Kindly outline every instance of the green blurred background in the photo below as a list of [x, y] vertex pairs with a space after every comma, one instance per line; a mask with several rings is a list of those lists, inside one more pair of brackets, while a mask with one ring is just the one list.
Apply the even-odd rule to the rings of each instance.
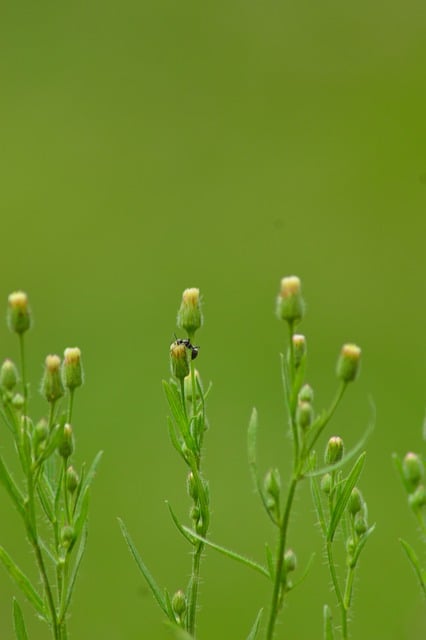
[[[279, 352], [284, 346], [285, 329], [273, 315], [280, 277], [294, 273], [302, 278], [309, 311], [302, 327], [308, 338], [310, 357], [309, 379], [316, 390], [317, 408], [327, 404], [334, 391], [334, 364], [342, 342], [357, 341], [363, 348], [363, 374], [346, 396], [327, 435], [342, 434], [348, 447], [354, 444], [369, 421], [371, 397], [377, 409], [377, 427], [369, 442], [367, 464], [360, 483], [378, 530], [365, 548], [356, 587], [352, 631], [353, 638], [418, 639], [426, 637], [426, 613], [417, 584], [396, 539], [401, 535], [421, 549], [415, 524], [391, 461], [392, 451], [424, 450], [421, 432], [425, 402], [425, 258], [426, 143], [425, 34], [426, 5], [419, 0], [381, 3], [219, 1], [213, 2], [39, 2], [5, 3], [1, 9], [1, 190], [0, 294], [5, 309], [8, 292], [21, 287], [29, 293], [36, 321], [29, 342], [34, 416], [46, 411], [37, 391], [44, 356], [78, 344], [83, 351], [87, 383], [77, 397], [74, 426], [77, 437], [77, 462], [91, 459], [100, 448], [106, 452], [92, 494], [89, 546], [78, 584], [70, 627], [70, 638], [161, 639], [168, 637], [160, 614], [120, 536], [116, 516], [123, 516], [143, 556], [160, 583], [172, 591], [186, 584], [190, 567], [189, 549], [172, 525], [164, 502], [167, 497], [184, 520], [188, 513], [184, 467], [169, 444], [161, 379], [168, 376], [168, 354], [182, 289], [198, 285], [204, 297], [205, 324], [197, 339], [201, 347], [198, 363], [204, 382], [214, 381], [208, 407], [211, 428], [206, 439], [205, 467], [212, 493], [212, 538], [262, 561], [265, 540], [273, 541], [273, 533], [251, 487], [246, 458], [246, 428], [252, 405], [259, 409], [261, 429], [259, 441], [262, 470], [273, 464], [289, 470], [289, 451], [279, 374]], [[270, 600], [265, 580], [210, 551], [204, 560], [199, 623], [199, 640], [245, 639], [258, 609]], [[313, 549], [317, 553], [314, 569], [303, 586], [290, 595], [276, 639], [322, 638], [322, 605], [334, 604], [307, 485], [297, 499], [289, 539], [303, 567]], [[22, 525], [2, 491], [0, 541], [30, 574], [33, 558], [22, 538]], [[0, 638], [12, 639], [11, 598], [15, 592], [5, 571], [0, 572]], [[0, 327], [1, 356], [17, 356], [15, 339]], [[47, 638], [46, 628], [25, 608], [32, 640]], [[7, 450], [8, 433], [4, 427], [0, 445]]]

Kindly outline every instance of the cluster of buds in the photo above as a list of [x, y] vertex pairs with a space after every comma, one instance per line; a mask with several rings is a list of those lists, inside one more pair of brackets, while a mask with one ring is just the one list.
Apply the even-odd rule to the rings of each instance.
[[41, 385], [41, 393], [49, 403], [54, 403], [65, 394], [65, 387], [71, 392], [83, 384], [83, 372], [81, 360], [81, 352], [79, 348], [75, 347], [65, 349], [62, 365], [59, 355], [48, 355], [45, 360], [45, 367]]
[[192, 471], [190, 471], [187, 477], [187, 491], [193, 503], [190, 509], [190, 517], [193, 523], [196, 532], [200, 535], [205, 536], [209, 516], [207, 511], [209, 502], [209, 492], [207, 482], [202, 479], [201, 475], [198, 476], [198, 482]]
[[363, 543], [363, 539], [369, 531], [368, 520], [368, 512], [366, 503], [361, 493], [357, 487], [354, 487], [349, 498], [347, 509], [351, 523], [351, 533], [346, 541], [347, 563], [349, 567], [354, 567], [358, 558], [360, 545]]
[[314, 396], [312, 388], [309, 384], [305, 384], [298, 393], [298, 402], [296, 410], [296, 422], [302, 434], [308, 430], [312, 423], [314, 418], [313, 401]]
[[402, 463], [402, 472], [405, 486], [409, 495], [409, 504], [416, 513], [426, 505], [426, 489], [423, 480], [425, 472], [425, 465], [420, 456], [412, 452], [408, 452], [405, 456]]

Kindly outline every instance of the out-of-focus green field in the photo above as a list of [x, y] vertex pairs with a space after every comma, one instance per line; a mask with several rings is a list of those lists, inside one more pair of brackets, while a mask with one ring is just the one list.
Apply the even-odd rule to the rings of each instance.
[[[253, 404], [259, 409], [261, 429], [259, 441], [262, 470], [273, 464], [288, 472], [290, 451], [281, 392], [278, 355], [284, 344], [285, 329], [274, 316], [274, 301], [282, 276], [294, 273], [302, 278], [309, 311], [301, 329], [307, 334], [310, 360], [308, 377], [315, 390], [318, 409], [329, 402], [335, 388], [334, 365], [342, 342], [355, 341], [363, 347], [363, 373], [340, 407], [327, 435], [341, 434], [350, 448], [369, 423], [372, 398], [378, 415], [360, 485], [378, 528], [364, 551], [355, 592], [352, 638], [418, 640], [426, 635], [426, 606], [397, 540], [400, 535], [422, 549], [391, 459], [392, 452], [426, 451], [420, 434], [425, 406], [425, 222], [426, 176], [425, 3], [416, 1], [386, 3], [244, 2], [96, 2], [31, 2], [9, 3], [1, 8], [0, 297], [5, 311], [8, 292], [21, 287], [29, 293], [35, 317], [29, 348], [34, 417], [46, 411], [37, 390], [44, 356], [78, 344], [83, 352], [87, 382], [76, 398], [74, 425], [79, 462], [105, 451], [92, 496], [89, 545], [78, 584], [70, 626], [70, 639], [159, 640], [168, 637], [162, 617], [128, 553], [118, 528], [117, 516], [123, 517], [151, 571], [171, 592], [185, 585], [190, 569], [189, 549], [171, 524], [165, 499], [186, 519], [185, 469], [168, 441], [161, 379], [168, 376], [168, 354], [182, 289], [198, 285], [204, 297], [205, 324], [199, 335], [199, 368], [204, 382], [214, 381], [207, 408], [211, 427], [206, 439], [205, 468], [212, 489], [212, 539], [263, 561], [265, 541], [273, 542], [273, 533], [251, 487], [246, 458], [246, 425]], [[270, 594], [262, 577], [210, 551], [204, 560], [198, 637], [202, 640], [244, 640], [259, 608], [268, 604]], [[317, 555], [311, 576], [288, 599], [276, 640], [322, 638], [322, 604], [334, 604], [307, 485], [299, 494], [288, 538], [303, 568], [313, 549]], [[32, 576], [32, 555], [23, 540], [22, 527], [3, 489], [0, 494], [0, 542]], [[12, 639], [11, 597], [16, 592], [4, 570], [0, 571], [0, 639]], [[0, 357], [17, 357], [17, 344], [4, 325], [0, 327]], [[47, 639], [47, 631], [25, 605], [31, 640]], [[0, 450], [9, 452], [7, 429], [0, 431]]]

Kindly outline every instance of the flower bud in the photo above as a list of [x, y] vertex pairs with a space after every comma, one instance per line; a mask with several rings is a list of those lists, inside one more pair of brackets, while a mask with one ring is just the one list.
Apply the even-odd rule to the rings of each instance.
[[364, 501], [361, 493], [357, 487], [354, 487], [350, 495], [348, 502], [348, 510], [352, 516], [354, 516], [363, 509]]
[[172, 601], [172, 607], [174, 612], [180, 620], [185, 613], [187, 608], [186, 596], [182, 590], [178, 590], [173, 596]]
[[59, 356], [55, 355], [48, 355], [45, 360], [45, 368], [41, 385], [41, 391], [48, 402], [52, 403], [57, 401], [64, 393], [64, 389], [60, 373], [60, 364], [61, 364]]
[[424, 469], [423, 464], [419, 456], [416, 453], [408, 452], [404, 458], [402, 464], [402, 469], [404, 478], [406, 481], [411, 493], [418, 486], [422, 479], [424, 474]]
[[79, 478], [77, 473], [74, 468], [75, 467], [70, 466], [67, 468], [66, 475], [66, 486], [68, 490], [71, 494], [73, 494], [77, 488], [79, 483]]
[[359, 371], [361, 352], [361, 348], [354, 344], [345, 344], [342, 348], [337, 364], [336, 373], [337, 371], [337, 377], [345, 383], [350, 382], [355, 380]]
[[184, 290], [182, 297], [182, 301], [177, 316], [177, 326], [186, 331], [189, 336], [192, 337], [198, 329], [202, 326], [203, 320], [200, 301], [200, 293], [198, 288], [189, 288]]
[[325, 455], [325, 463], [328, 465], [332, 465], [338, 462], [342, 459], [344, 450], [343, 441], [341, 437], [335, 436], [329, 439], [326, 450]]
[[81, 350], [76, 346], [75, 348], [67, 348], [64, 352], [64, 359], [62, 367], [62, 371], [63, 383], [69, 390], [73, 390], [83, 384], [83, 371], [81, 361]]
[[368, 526], [365, 515], [364, 515], [363, 511], [360, 511], [356, 513], [354, 523], [354, 527], [356, 532], [358, 536], [361, 536], [365, 534], [368, 528]]
[[58, 447], [59, 454], [66, 460], [71, 456], [74, 450], [73, 432], [71, 424], [66, 423], [63, 428], [61, 435], [60, 441]]
[[307, 349], [305, 336], [300, 334], [295, 334], [292, 336], [293, 348], [294, 360], [294, 364], [296, 369], [301, 365], [302, 360], [306, 354]]
[[299, 392], [298, 396], [298, 400], [302, 402], [305, 402], [312, 403], [314, 398], [314, 395], [312, 387], [308, 384], [303, 385], [303, 386]]
[[277, 468], [271, 469], [266, 473], [264, 481], [264, 488], [266, 493], [273, 498], [273, 503], [278, 503], [280, 499], [281, 481], [279, 472]]
[[[184, 391], [185, 397], [188, 402], [192, 402], [193, 398], [192, 377], [189, 373], [184, 380]], [[201, 400], [199, 385], [202, 389], [201, 379], [198, 370], [195, 370], [195, 397], [196, 401]]]
[[320, 486], [322, 491], [327, 495], [329, 495], [332, 489], [332, 477], [330, 473], [327, 473], [322, 476]]
[[299, 401], [297, 406], [296, 413], [296, 421], [298, 425], [302, 430], [306, 430], [311, 424], [313, 420], [313, 410], [312, 406], [309, 402], [303, 401]]
[[276, 310], [278, 318], [284, 320], [293, 325], [299, 322], [302, 318], [304, 314], [305, 304], [301, 292], [301, 280], [296, 276], [282, 277], [280, 293], [277, 298], [277, 306]]
[[173, 375], [180, 380], [184, 379], [188, 375], [190, 370], [188, 353], [185, 345], [177, 342], [173, 342], [170, 347], [170, 352], [171, 370]]
[[8, 314], [7, 316], [9, 329], [15, 333], [22, 334], [30, 328], [31, 324], [31, 315], [29, 307], [27, 294], [21, 291], [16, 291], [18, 292], [11, 293], [8, 298]]
[[12, 400], [12, 404], [16, 410], [22, 410], [25, 404], [25, 400], [21, 393], [17, 393], [13, 396]]
[[292, 549], [287, 549], [284, 556], [284, 562], [286, 570], [286, 572], [290, 572], [295, 570], [297, 566], [297, 560], [296, 555]]
[[424, 485], [419, 485], [414, 492], [409, 495], [409, 503], [413, 510], [417, 511], [422, 508], [426, 505], [426, 490]]
[[47, 421], [43, 418], [35, 425], [32, 437], [34, 450], [37, 456], [44, 448], [47, 440], [49, 436], [49, 429]]
[[188, 495], [193, 499], [191, 500], [197, 501], [198, 499], [198, 489], [196, 481], [192, 471], [188, 473], [187, 480], [187, 487]]
[[17, 383], [18, 378], [18, 374], [17, 369], [15, 365], [10, 359], [6, 359], [3, 363], [0, 372], [0, 386], [9, 391], [13, 390]]
[[73, 527], [69, 525], [66, 525], [62, 528], [61, 533], [61, 540], [63, 547], [68, 548], [72, 545], [75, 540], [75, 531]]
[[354, 539], [350, 536], [346, 541], [346, 551], [351, 560], [353, 555], [356, 549], [356, 543]]
[[190, 517], [194, 522], [198, 522], [200, 520], [201, 514], [200, 510], [198, 506], [195, 505], [191, 507], [190, 512]]

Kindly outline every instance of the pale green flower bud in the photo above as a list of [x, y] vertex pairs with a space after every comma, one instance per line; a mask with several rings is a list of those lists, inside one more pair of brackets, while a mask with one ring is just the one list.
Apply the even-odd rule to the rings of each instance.
[[301, 292], [301, 280], [296, 276], [282, 277], [280, 293], [277, 298], [277, 306], [276, 310], [278, 318], [284, 320], [293, 325], [300, 322], [304, 314], [305, 304]]
[[337, 364], [336, 373], [337, 371], [337, 377], [346, 383], [355, 380], [358, 374], [360, 365], [361, 348], [354, 344], [345, 344], [342, 348]]
[[[193, 396], [192, 377], [190, 373], [184, 378], [184, 391], [185, 397], [189, 403], [193, 400], [192, 394]], [[199, 372], [195, 369], [195, 397], [196, 401], [201, 400], [199, 385], [202, 390], [202, 384]]]
[[332, 465], [338, 462], [342, 459], [344, 450], [343, 441], [341, 437], [335, 436], [329, 439], [326, 450], [325, 455], [325, 463], [328, 465]]
[[298, 334], [294, 334], [292, 337], [293, 347], [294, 363], [296, 370], [300, 365], [307, 351], [306, 339], [304, 335]]
[[16, 385], [18, 380], [18, 372], [16, 367], [14, 363], [10, 359], [6, 359], [3, 363], [0, 372], [0, 384], [5, 390], [12, 391]]
[[327, 495], [329, 495], [332, 489], [332, 478], [331, 474], [327, 473], [322, 476], [320, 486], [322, 491]]
[[297, 566], [297, 559], [296, 555], [292, 549], [287, 549], [284, 556], [284, 562], [286, 569], [287, 572], [295, 571]]
[[304, 401], [299, 401], [296, 411], [296, 421], [298, 425], [302, 430], [306, 430], [312, 423], [313, 419], [313, 410], [312, 406], [310, 402]]
[[188, 288], [183, 292], [181, 305], [178, 312], [177, 319], [177, 326], [187, 332], [188, 336], [192, 337], [198, 329], [202, 326], [203, 320], [200, 301], [200, 293], [198, 288]]
[[188, 475], [187, 478], [187, 487], [188, 495], [195, 501], [199, 500], [198, 499], [198, 487], [193, 474], [191, 470]]
[[354, 487], [350, 495], [348, 503], [348, 509], [352, 516], [354, 516], [363, 509], [364, 501], [361, 493], [357, 487]]
[[62, 528], [61, 533], [61, 541], [64, 548], [68, 548], [72, 545], [75, 540], [76, 535], [75, 532], [74, 528], [70, 525], [66, 525]]
[[402, 464], [402, 468], [404, 479], [406, 480], [407, 484], [410, 489], [410, 493], [415, 490], [421, 481], [423, 477], [424, 473], [424, 467], [422, 462], [419, 456], [416, 453], [408, 452], [404, 458]]
[[74, 443], [72, 426], [68, 423], [64, 425], [61, 435], [61, 438], [58, 447], [59, 454], [65, 459], [68, 459], [72, 454], [74, 450]]
[[172, 607], [174, 612], [178, 618], [180, 620], [186, 612], [187, 606], [186, 596], [182, 590], [178, 590], [173, 596], [172, 601]]
[[188, 351], [185, 345], [177, 342], [173, 342], [170, 347], [170, 352], [171, 370], [173, 375], [180, 380], [184, 379], [189, 373], [190, 369]]
[[18, 393], [17, 393], [13, 396], [12, 401], [12, 405], [13, 405], [15, 409], [19, 410], [23, 409], [25, 402], [25, 400], [22, 394]]
[[64, 384], [68, 389], [73, 390], [83, 384], [83, 372], [81, 360], [81, 350], [77, 347], [64, 349], [64, 359], [62, 367], [62, 375]]
[[70, 466], [67, 468], [66, 475], [66, 486], [69, 492], [72, 494], [76, 491], [77, 488], [79, 483], [79, 477], [77, 473], [74, 468], [75, 467]]
[[266, 493], [273, 498], [273, 503], [279, 503], [280, 498], [281, 484], [281, 480], [280, 475], [278, 469], [270, 469], [266, 474], [264, 481], [264, 488]]
[[366, 532], [368, 528], [368, 526], [365, 515], [362, 511], [360, 511], [356, 513], [354, 522], [354, 526], [356, 533], [360, 536], [364, 535]]
[[61, 362], [59, 356], [55, 355], [48, 355], [45, 360], [45, 368], [41, 386], [41, 392], [49, 403], [56, 402], [64, 393], [64, 388], [62, 382], [60, 371], [60, 366]]
[[304, 402], [312, 403], [314, 398], [314, 395], [312, 387], [308, 384], [305, 384], [301, 389], [298, 395], [298, 397], [299, 401]]
[[8, 298], [8, 313], [7, 317], [10, 330], [19, 334], [26, 332], [31, 327], [31, 314], [28, 302], [27, 294], [21, 291], [17, 291], [10, 294]]
[[415, 490], [414, 492], [409, 495], [409, 503], [413, 510], [417, 511], [422, 508], [426, 505], [426, 491], [425, 486], [420, 484]]

